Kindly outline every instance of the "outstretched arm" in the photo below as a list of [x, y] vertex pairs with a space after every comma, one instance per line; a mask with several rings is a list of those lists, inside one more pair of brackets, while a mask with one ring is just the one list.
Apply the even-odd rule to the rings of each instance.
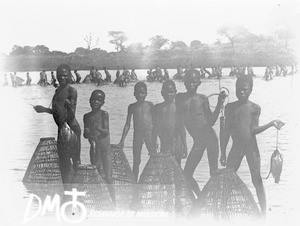
[[53, 112], [51, 108], [47, 108], [40, 105], [35, 105], [37, 106], [33, 106], [34, 110], [38, 113], [47, 113], [52, 114]]
[[285, 124], [282, 121], [278, 120], [274, 120], [262, 126], [259, 126], [259, 118], [261, 111], [261, 110], [260, 106], [256, 105], [254, 110], [252, 123], [251, 126], [251, 134], [254, 135], [258, 134], [262, 132], [263, 132], [269, 128], [273, 126], [277, 129], [279, 130]]
[[124, 141], [129, 131], [131, 122], [132, 112], [132, 105], [129, 105], [128, 110], [125, 126], [124, 126], [121, 140], [120, 141], [119, 145], [123, 147], [124, 145]]
[[229, 105], [226, 105], [225, 110], [225, 124], [224, 128], [220, 131], [220, 142], [221, 152], [220, 163], [222, 166], [226, 166], [226, 150], [230, 137], [231, 133], [230, 132], [230, 126], [231, 124], [228, 107], [227, 106]]

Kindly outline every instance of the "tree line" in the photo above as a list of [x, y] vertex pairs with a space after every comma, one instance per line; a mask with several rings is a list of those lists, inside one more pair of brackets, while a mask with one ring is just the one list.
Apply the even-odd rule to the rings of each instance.
[[236, 27], [222, 26], [217, 31], [218, 35], [224, 40], [217, 39], [215, 43], [211, 44], [204, 43], [199, 40], [194, 40], [187, 44], [182, 41], [173, 41], [161, 35], [157, 35], [150, 38], [148, 46], [141, 43], [135, 43], [127, 44], [127, 37], [124, 31], [109, 31], [108, 33], [111, 38], [110, 42], [115, 48], [116, 52], [108, 52], [98, 47], [99, 38], [95, 37], [91, 33], [86, 36], [84, 40], [86, 47], [77, 47], [74, 52], [68, 53], [55, 50], [50, 52], [49, 48], [43, 45], [31, 46], [13, 46], [12, 50], [8, 56], [4, 56], [5, 69], [9, 71], [17, 70], [21, 71], [30, 70], [53, 70], [62, 62], [69, 64], [72, 68], [86, 70], [92, 67], [100, 68], [105, 67], [109, 69], [124, 68], [134, 68], [138, 69], [153, 68], [158, 66], [162, 68], [174, 68], [187, 65], [192, 64], [196, 67], [211, 67], [216, 65], [220, 65], [224, 67], [235, 66], [246, 66], [250, 64], [253, 66], [265, 66], [278, 64], [289, 65], [295, 63], [294, 48], [295, 44], [293, 35], [286, 29], [279, 29], [275, 31], [273, 35], [257, 35], [249, 31], [243, 27]]

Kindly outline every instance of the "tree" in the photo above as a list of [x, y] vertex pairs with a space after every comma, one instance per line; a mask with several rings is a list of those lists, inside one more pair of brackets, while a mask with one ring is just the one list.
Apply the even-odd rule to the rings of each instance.
[[288, 41], [293, 38], [294, 38], [294, 34], [290, 31], [288, 27], [281, 27], [277, 29], [276, 29], [274, 33], [275, 33], [275, 35], [279, 40], [283, 40], [285, 44], [285, 50], [289, 49], [288, 48]]
[[150, 47], [155, 50], [160, 50], [163, 46], [169, 42], [169, 40], [165, 38], [161, 35], [157, 35], [155, 36], [150, 38], [149, 41], [151, 42]]
[[11, 55], [32, 55], [34, 52], [33, 53], [34, 47], [28, 46], [20, 47], [22, 46], [14, 45], [10, 54]]
[[143, 53], [143, 52], [145, 48], [142, 43], [133, 43], [129, 45], [126, 49], [128, 52], [135, 53], [139, 53], [139, 54]]
[[87, 46], [87, 50], [90, 50], [98, 45], [99, 41], [99, 39], [98, 37], [95, 42], [95, 39], [92, 33], [88, 33], [90, 34], [85, 36], [87, 37], [84, 38], [85, 43], [86, 41]]
[[172, 40], [171, 45], [171, 49], [174, 50], [187, 50], [188, 48], [186, 44], [182, 41], [177, 41], [173, 42]]
[[75, 54], [82, 55], [86, 55], [88, 50], [82, 47], [78, 47], [77, 49], [76, 47]]
[[202, 45], [203, 45], [201, 41], [197, 40], [192, 40], [194, 41], [191, 41], [190, 45], [190, 49], [193, 51], [199, 51], [201, 49]]
[[38, 46], [34, 47], [33, 52], [38, 55], [45, 55], [49, 53], [49, 48], [43, 45], [36, 45]]
[[224, 36], [228, 39], [231, 44], [232, 48], [234, 48], [235, 38], [236, 40], [237, 35], [234, 30], [234, 29], [228, 26], [223, 26], [219, 28], [217, 32], [219, 35]]
[[123, 31], [109, 31], [108, 33], [113, 39], [109, 41], [111, 44], [115, 45], [115, 48], [117, 52], [121, 51], [125, 51], [124, 41], [125, 43], [127, 40], [128, 39]]

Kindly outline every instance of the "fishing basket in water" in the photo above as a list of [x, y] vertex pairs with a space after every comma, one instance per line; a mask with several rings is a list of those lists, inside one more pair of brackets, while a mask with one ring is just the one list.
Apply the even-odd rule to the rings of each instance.
[[[134, 190], [134, 184], [136, 184], [130, 165], [126, 156], [122, 148], [116, 145], [112, 144], [111, 146], [112, 164], [112, 176], [115, 189], [117, 205], [118, 208], [128, 208], [132, 199]], [[104, 177], [104, 173], [102, 165], [101, 166], [101, 175], [103, 179]]]
[[240, 218], [243, 219], [246, 217], [253, 218], [259, 216], [260, 212], [251, 192], [248, 188], [244, 183], [234, 171], [230, 169], [222, 169], [216, 171], [212, 176], [204, 187], [201, 194], [201, 200], [200, 209], [197, 210], [197, 214], [206, 216], [210, 216], [216, 219], [223, 219], [228, 220]]
[[191, 195], [192, 193], [185, 180], [183, 172], [173, 156], [169, 154], [155, 154], [151, 155], [141, 175], [133, 197], [131, 208], [137, 211], [161, 211], [173, 214], [187, 216], [192, 208], [192, 200]]
[[[71, 187], [68, 190], [75, 188], [80, 192], [86, 192], [85, 196], [79, 196], [78, 201], [82, 202], [86, 206], [88, 210], [113, 210], [114, 206], [111, 198], [109, 193], [107, 185], [98, 172], [96, 166], [92, 165], [87, 165], [81, 164], [76, 167], [74, 175], [72, 179], [72, 184], [68, 185]], [[67, 199], [71, 199], [68, 196]]]
[[39, 143], [32, 157], [28, 166], [25, 174], [23, 178], [23, 183], [49, 184], [62, 184], [61, 173], [59, 167], [59, 160], [57, 148], [57, 144], [54, 137], [48, 137], [46, 138], [41, 138]]

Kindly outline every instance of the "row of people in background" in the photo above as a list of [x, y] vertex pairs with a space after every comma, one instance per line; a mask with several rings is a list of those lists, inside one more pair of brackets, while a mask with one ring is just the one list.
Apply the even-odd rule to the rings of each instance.
[[167, 69], [164, 69], [164, 75], [163, 73], [161, 69], [162, 68], [156, 67], [156, 69], [155, 70], [151, 69], [150, 68], [147, 72], [147, 76], [146, 78], [148, 82], [155, 82], [153, 81], [163, 82], [167, 80], [169, 80], [169, 73]]
[[125, 86], [130, 82], [139, 80], [137, 78], [136, 72], [135, 74], [135, 69], [132, 69], [130, 73], [124, 66], [123, 71], [121, 74], [119, 67], [117, 67], [116, 76], [116, 78], [113, 83], [119, 85], [121, 87]]

